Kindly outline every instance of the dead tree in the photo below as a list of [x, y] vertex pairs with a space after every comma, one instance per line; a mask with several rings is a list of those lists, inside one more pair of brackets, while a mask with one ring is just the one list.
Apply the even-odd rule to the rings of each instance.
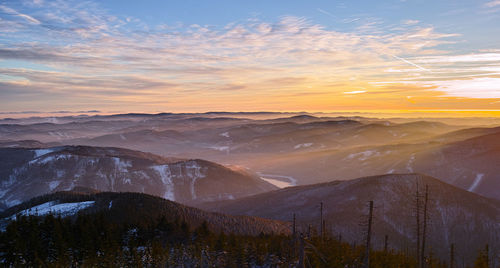
[[388, 249], [388, 235], [385, 235], [384, 240], [384, 252], [387, 253]]
[[293, 223], [292, 232], [294, 239], [296, 235], [296, 215], [294, 212], [293, 217]]
[[373, 217], [373, 201], [369, 201], [369, 209], [368, 224], [368, 228], [366, 238], [366, 243], [365, 262], [365, 266], [363, 267], [369, 268], [370, 266], [370, 260], [371, 240], [372, 227]]
[[486, 244], [485, 249], [485, 260], [488, 268], [489, 266], [490, 268], [489, 264], [490, 262], [489, 255], [489, 246], [490, 245]]
[[324, 234], [324, 230], [323, 213], [323, 202], [320, 202], [320, 236], [322, 242], [323, 240]]
[[450, 247], [450, 268], [454, 268], [455, 260], [454, 244], [452, 243]]
[[323, 241], [325, 236], [327, 236], [326, 220], [323, 220], [322, 225], [323, 230], [322, 241]]
[[424, 268], [425, 266], [425, 251], [426, 241], [427, 223], [427, 219], [428, 199], [428, 185], [426, 185], [425, 190], [424, 204], [423, 217], [423, 221], [422, 240], [421, 254], [421, 258], [420, 265], [421, 263], [421, 268]]
[[416, 243], [417, 267], [421, 267], [420, 261], [421, 263], [420, 252], [420, 233], [421, 235], [420, 228], [420, 195], [419, 190], [418, 179], [417, 178], [416, 185], [416, 196], [415, 194], [416, 202], [415, 212], [416, 214], [416, 235], [417, 241]]
[[292, 250], [294, 258], [296, 257], [297, 251], [297, 237], [296, 220], [296, 215], [294, 212], [293, 217], [292, 234]]
[[304, 237], [302, 233], [300, 234], [299, 253], [299, 262], [298, 267], [301, 268], [305, 268], [305, 246]]

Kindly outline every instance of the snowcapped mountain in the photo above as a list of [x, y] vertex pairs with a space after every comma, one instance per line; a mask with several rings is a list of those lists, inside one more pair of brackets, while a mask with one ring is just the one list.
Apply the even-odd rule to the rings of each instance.
[[64, 146], [42, 149], [8, 148], [0, 148], [0, 208], [4, 209], [40, 195], [57, 191], [70, 190], [76, 187], [87, 187], [102, 191], [125, 192], [139, 192], [159, 196], [170, 200], [188, 204], [211, 201], [237, 198], [276, 189], [276, 187], [245, 171], [228, 168], [215, 163], [197, 159], [187, 160], [166, 158], [147, 153], [116, 148], [89, 147], [83, 146]]
[[[450, 244], [455, 244], [456, 253], [469, 261], [473, 260], [479, 250], [488, 243], [493, 252], [500, 250], [500, 202], [455, 187], [428, 176], [416, 174], [392, 174], [387, 175], [361, 178], [347, 181], [337, 181], [312, 185], [292, 187], [235, 200], [209, 203], [200, 207], [204, 209], [236, 215], [248, 215], [285, 221], [291, 221], [295, 212], [298, 224], [304, 230], [309, 223], [318, 231], [320, 228], [320, 201], [324, 204], [323, 211], [326, 224], [326, 230], [334, 235], [339, 235], [352, 243], [363, 243], [366, 227], [363, 223], [367, 220], [369, 200], [374, 200], [373, 246], [378, 249], [383, 248], [384, 236], [388, 235], [390, 248], [415, 251], [416, 237], [416, 186], [418, 182], [422, 204], [425, 185], [429, 187], [428, 219], [427, 250], [444, 259], [448, 256]], [[423, 213], [419, 216], [423, 220]]]
[[232, 216], [219, 213], [207, 212], [158, 197], [140, 193], [84, 192], [71, 192], [59, 192], [34, 198], [0, 213], [0, 227], [4, 228], [17, 215], [45, 216], [50, 214], [55, 216], [72, 217], [82, 213], [91, 215], [99, 214], [114, 222], [124, 225], [148, 225], [150, 221], [165, 217], [171, 222], [179, 222], [186, 221], [193, 229], [205, 222], [211, 231], [245, 235], [274, 234], [289, 234], [290, 230], [288, 224], [278, 221], [246, 216]]

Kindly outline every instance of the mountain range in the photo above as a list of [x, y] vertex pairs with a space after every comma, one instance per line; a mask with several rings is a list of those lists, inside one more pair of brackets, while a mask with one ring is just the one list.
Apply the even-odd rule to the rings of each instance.
[[89, 187], [100, 191], [131, 192], [147, 193], [153, 195], [160, 196], [170, 200], [188, 204], [225, 199], [232, 199], [276, 189], [278, 188], [248, 171], [235, 168], [230, 168], [208, 161], [197, 159], [188, 160], [162, 157], [156, 155], [126, 149], [103, 147], [73, 146], [62, 146], [42, 149], [12, 148], [0, 148], [0, 205], [2, 209], [15, 205], [34, 197], [45, 194], [65, 190], [70, 190], [76, 187]]
[[[381, 251], [387, 236], [389, 247], [408, 256], [415, 255], [418, 241], [416, 218], [417, 212], [422, 225], [422, 204], [424, 189], [429, 188], [426, 240], [426, 253], [446, 260], [452, 243], [463, 264], [471, 264], [487, 244], [492, 252], [498, 252], [500, 237], [500, 129], [497, 119], [369, 118], [358, 116], [331, 116], [302, 113], [212, 113], [196, 113], [129, 114], [48, 118], [0, 119], [0, 204], [4, 225], [18, 213], [28, 215], [59, 211], [59, 215], [73, 217], [79, 213], [111, 213], [113, 218], [126, 222], [128, 210], [135, 212], [134, 224], [171, 213], [195, 226], [206, 220], [213, 232], [235, 232], [241, 235], [278, 232], [276, 226], [290, 230], [294, 213], [299, 233], [318, 233], [321, 228], [320, 218], [325, 219], [325, 232], [331, 237], [338, 237], [354, 246], [364, 243], [369, 200], [374, 202], [373, 247]], [[418, 188], [420, 207], [415, 206]], [[319, 211], [321, 202], [324, 208], [322, 218]]]

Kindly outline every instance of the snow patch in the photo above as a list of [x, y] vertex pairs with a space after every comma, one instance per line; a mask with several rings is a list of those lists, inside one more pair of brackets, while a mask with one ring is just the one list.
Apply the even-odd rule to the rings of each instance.
[[159, 175], [161, 180], [165, 187], [165, 192], [163, 196], [163, 198], [173, 201], [175, 201], [174, 188], [174, 186], [172, 182], [172, 176], [169, 165], [159, 165], [157, 166], [152, 166], [151, 168], [156, 171]]
[[220, 136], [222, 136], [228, 138], [230, 137], [229, 132], [223, 132], [225, 133], [221, 133]]
[[56, 170], [56, 176], [57, 178], [61, 178], [65, 175], [65, 171], [63, 170]]
[[49, 185], [50, 191], [52, 191], [56, 188], [58, 187], [61, 182], [62, 181], [52, 181], [48, 183], [50, 184]]
[[57, 138], [58, 139], [63, 139], [65, 138], [68, 139], [73, 137], [69, 135], [68, 134], [60, 132], [48, 132], [49, 135]]
[[6, 189], [5, 190], [1, 190], [0, 193], [0, 198], [1, 198], [10, 190]]
[[120, 158], [116, 157], [111, 158], [114, 160], [115, 167], [118, 171], [123, 172], [128, 172], [128, 170], [127, 168], [132, 166], [130, 162], [131, 161], [125, 161]]
[[[74, 189], [75, 185], [75, 184], [74, 180], [72, 180], [70, 185], [65, 189], [65, 191], [69, 191]], [[96, 188], [98, 187], [93, 187]]]
[[275, 179], [270, 178], [260, 177], [263, 180], [274, 185], [279, 188], [284, 188], [288, 187], [293, 186], [290, 182], [287, 182]]
[[38, 149], [33, 151], [35, 154], [35, 158], [37, 158], [46, 154], [48, 154], [54, 151], [54, 149]]
[[58, 155], [54, 155], [46, 156], [42, 155], [41, 157], [37, 158], [36, 159], [29, 162], [30, 166], [32, 164], [45, 164], [58, 160], [67, 160], [71, 158], [72, 156], [73, 155], [64, 154], [60, 154]]
[[17, 205], [21, 203], [21, 201], [17, 199], [13, 200], [11, 200], [12, 198], [12, 196], [10, 197], [6, 200], [5, 199], [3, 203], [8, 207], [11, 207]]
[[311, 146], [314, 144], [312, 143], [301, 143], [303, 144], [298, 144], [294, 146], [294, 149], [306, 148]]
[[[32, 215], [37, 216], [41, 216], [51, 214], [61, 216], [63, 217], [76, 214], [79, 211], [94, 205], [95, 201], [90, 201], [71, 203], [63, 203], [59, 204], [55, 201], [51, 201], [16, 213], [25, 216]], [[10, 218], [15, 220], [15, 215]]]
[[412, 154], [408, 162], [406, 167], [409, 172], [413, 172], [413, 168], [412, 165], [415, 160], [415, 154]]
[[475, 175], [477, 176], [476, 177], [472, 184], [468, 189], [468, 191], [473, 192], [479, 185], [484, 176], [484, 174], [480, 173]]
[[356, 158], [362, 161], [363, 161], [373, 156], [378, 156], [380, 153], [376, 151], [372, 150], [368, 150], [370, 151], [366, 151], [357, 153], [349, 154], [349, 157], [348, 155], [347, 159], [351, 159]]
[[283, 188], [287, 187], [296, 186], [297, 182], [295, 178], [288, 176], [280, 175], [266, 174], [258, 173], [261, 179], [274, 185], [278, 187], [279, 188]]
[[192, 198], [193, 200], [197, 198], [195, 190], [195, 183], [197, 179], [205, 177], [205, 174], [201, 173], [201, 168], [196, 161], [188, 161], [185, 165], [186, 171], [186, 175], [192, 179], [190, 185]]

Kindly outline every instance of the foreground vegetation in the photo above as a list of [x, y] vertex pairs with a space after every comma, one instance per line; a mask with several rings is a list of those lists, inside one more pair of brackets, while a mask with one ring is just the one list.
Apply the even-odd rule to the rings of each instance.
[[[321, 238], [316, 236], [302, 240], [296, 236], [262, 234], [258, 236], [230, 235], [211, 232], [205, 222], [196, 228], [191, 228], [186, 222], [170, 220], [163, 216], [155, 220], [145, 219], [144, 223], [139, 225], [121, 224], [110, 220], [103, 212], [89, 215], [81, 214], [74, 218], [61, 218], [50, 215], [43, 217], [19, 216], [7, 226], [5, 231], [0, 234], [0, 251], [2, 265], [17, 267], [21, 266], [40, 267], [193, 267], [299, 267], [302, 258], [304, 266], [317, 267], [363, 267], [365, 250], [363, 246], [353, 246], [330, 237]], [[370, 267], [417, 267], [416, 259], [411, 256], [389, 250], [371, 252]], [[428, 258], [426, 267], [449, 267], [433, 258]], [[475, 267], [487, 267], [480, 254]]]

